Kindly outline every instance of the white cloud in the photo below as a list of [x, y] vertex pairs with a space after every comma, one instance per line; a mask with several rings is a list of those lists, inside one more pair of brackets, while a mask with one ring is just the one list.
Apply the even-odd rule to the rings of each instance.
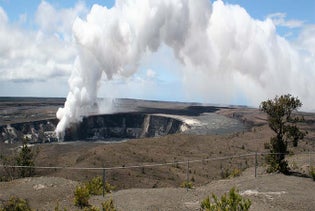
[[304, 21], [294, 19], [288, 20], [286, 20], [286, 13], [273, 13], [268, 15], [267, 18], [271, 19], [275, 25], [280, 26], [291, 28], [299, 28], [303, 26], [304, 25]]
[[23, 23], [27, 22], [27, 14], [21, 14], [19, 24], [11, 23], [4, 10], [0, 7], [0, 80], [13, 81], [46, 81], [56, 77], [65, 76], [69, 76], [73, 68], [73, 64], [77, 53], [72, 36], [72, 24], [76, 17], [86, 12], [86, 6], [79, 2], [74, 8], [64, 9], [59, 10], [43, 0], [38, 7], [35, 15], [37, 24], [36, 29], [29, 29], [23, 28]]
[[78, 2], [73, 8], [59, 9], [54, 8], [52, 5], [45, 1], [42, 1], [38, 7], [35, 17], [35, 20], [39, 27], [44, 33], [51, 34], [58, 34], [62, 36], [60, 37], [70, 42], [72, 31], [72, 26], [75, 19], [79, 16], [83, 15], [88, 12], [86, 6], [82, 2]]
[[151, 69], [148, 69], [146, 73], [147, 78], [150, 79], [154, 79], [156, 76], [157, 75], [155, 71]]
[[3, 24], [7, 23], [8, 19], [7, 15], [3, 9], [3, 8], [0, 7], [0, 24]]
[[308, 25], [304, 27], [302, 31], [299, 35], [298, 40], [298, 46], [304, 50], [308, 52], [312, 55], [313, 59], [315, 60], [315, 25]]

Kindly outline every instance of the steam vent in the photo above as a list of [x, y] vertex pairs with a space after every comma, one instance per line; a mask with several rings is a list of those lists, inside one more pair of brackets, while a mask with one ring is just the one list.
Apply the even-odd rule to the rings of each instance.
[[[71, 124], [65, 131], [64, 141], [88, 140], [107, 141], [111, 141], [150, 137], [155, 137], [178, 133], [203, 134], [214, 134], [231, 133], [244, 130], [245, 126], [239, 120], [230, 118], [215, 113], [222, 108], [214, 106], [204, 106], [192, 103], [183, 103], [167, 102], [149, 101], [126, 99], [120, 99], [114, 101], [113, 105], [114, 109], [112, 114], [93, 114], [83, 118], [81, 122]], [[55, 118], [56, 109], [64, 104], [64, 99], [54, 98], [45, 99], [43, 98], [0, 98], [1, 107], [0, 136], [0, 142], [13, 143], [26, 139], [32, 143], [41, 143], [54, 142], [58, 141], [55, 130], [59, 120]], [[101, 100], [99, 105], [102, 105]]]

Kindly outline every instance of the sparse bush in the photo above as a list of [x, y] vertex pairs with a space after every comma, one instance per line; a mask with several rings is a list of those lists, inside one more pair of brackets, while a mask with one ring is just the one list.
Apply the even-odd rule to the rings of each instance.
[[[96, 176], [98, 177], [95, 177], [91, 180], [85, 184], [85, 185], [89, 191], [90, 194], [93, 195], [101, 195], [103, 192], [103, 181], [101, 177], [100, 176]], [[115, 187], [106, 182], [105, 185], [105, 193], [109, 193], [114, 190], [115, 190]]]
[[290, 168], [294, 170], [298, 169], [298, 166], [296, 162], [294, 160], [290, 166]]
[[92, 207], [86, 207], [82, 210], [85, 211], [100, 211], [100, 209], [94, 206], [90, 206]]
[[232, 178], [237, 177], [241, 175], [241, 170], [237, 168], [234, 168], [230, 173], [229, 178]]
[[279, 164], [275, 157], [275, 155], [273, 154], [271, 154], [266, 156], [266, 161], [269, 166], [267, 168], [267, 173], [281, 172], [284, 173], [288, 174], [289, 169], [288, 166], [288, 162], [285, 160], [281, 160]]
[[[89, 200], [90, 196], [93, 195], [101, 195], [103, 192], [103, 183], [102, 178], [98, 176], [99, 177], [95, 177], [87, 183], [77, 186], [74, 192], [74, 203], [75, 205], [80, 207], [81, 208], [85, 208], [84, 210], [94, 211], [95, 210], [99, 210], [98, 208], [94, 207], [90, 207]], [[105, 193], [109, 193], [115, 189], [116, 188], [108, 183], [105, 183]]]
[[103, 191], [103, 183], [102, 178], [98, 176], [99, 177], [95, 177], [91, 180], [85, 184], [91, 195], [101, 195]]
[[105, 192], [108, 193], [109, 193], [115, 190], [116, 188], [116, 187], [106, 182], [105, 185]]
[[237, 168], [236, 168], [231, 171], [228, 169], [221, 169], [221, 177], [222, 179], [231, 178], [237, 177], [241, 175], [241, 170]]
[[1, 155], [0, 157], [0, 161], [3, 166], [3, 174], [0, 179], [0, 181], [8, 181], [12, 180], [17, 177], [17, 173], [16, 168], [10, 166], [14, 166], [16, 164], [15, 157], [12, 155], [5, 155], [7, 156]]
[[270, 143], [264, 143], [264, 149], [268, 149], [269, 151], [270, 147]]
[[228, 197], [226, 194], [222, 195], [220, 201], [216, 195], [212, 194], [212, 201], [209, 196], [201, 202], [201, 209], [207, 211], [248, 211], [251, 205], [251, 201], [248, 199], [243, 198], [234, 187], [229, 191]]
[[81, 185], [77, 186], [74, 192], [74, 202], [75, 206], [77, 206], [81, 208], [89, 206], [89, 200], [90, 196], [89, 189], [84, 185]]
[[59, 206], [59, 202], [57, 202], [56, 207], [55, 205], [54, 211], [67, 211], [67, 209], [65, 208], [61, 209]]
[[193, 187], [193, 183], [188, 181], [185, 181], [179, 186], [183, 188], [192, 189]]
[[3, 203], [1, 207], [0, 205], [0, 211], [31, 211], [31, 209], [29, 205], [27, 200], [23, 199], [13, 196], [11, 196], [10, 199], [4, 202]]
[[314, 182], [315, 180], [315, 167], [310, 167], [309, 172], [309, 173], [312, 178]]
[[224, 179], [228, 178], [230, 174], [228, 169], [225, 169], [221, 168], [221, 173], [220, 174], [222, 179]]
[[116, 211], [116, 207], [115, 209], [114, 204], [112, 199], [111, 199], [109, 200], [108, 200], [102, 203], [102, 211]]

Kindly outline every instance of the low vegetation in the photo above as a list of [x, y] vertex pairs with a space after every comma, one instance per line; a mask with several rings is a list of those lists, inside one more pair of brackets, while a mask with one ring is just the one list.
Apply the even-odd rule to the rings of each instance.
[[[98, 210], [97, 208], [93, 207], [90, 206], [89, 200], [92, 194], [93, 195], [102, 195], [103, 193], [103, 182], [102, 178], [98, 176], [93, 178], [89, 181], [84, 184], [78, 185], [75, 190], [74, 193], [74, 205], [80, 207], [80, 208], [84, 208], [88, 210]], [[105, 182], [104, 193], [109, 193], [115, 189], [116, 188], [108, 183], [106, 183]], [[113, 209], [104, 209], [104, 205], [106, 207], [110, 207], [114, 208], [112, 199], [108, 201], [106, 201], [102, 204], [103, 210], [115, 210]]]
[[226, 179], [229, 178], [229, 179], [240, 176], [242, 172], [240, 169], [236, 168], [235, 168], [232, 170], [225, 168], [227, 169], [221, 169], [221, 177], [222, 179]]
[[29, 205], [27, 200], [23, 199], [13, 196], [11, 196], [9, 200], [3, 202], [1, 206], [0, 204], [0, 211], [31, 211], [31, 209]]
[[103, 191], [103, 183], [102, 178], [98, 176], [93, 178], [85, 184], [85, 185], [89, 192], [89, 194], [94, 195], [101, 195]]
[[89, 202], [90, 196], [90, 194], [88, 188], [84, 185], [78, 185], [75, 190], [74, 193], [74, 205], [79, 207], [82, 208], [90, 206]]
[[205, 211], [248, 211], [251, 205], [251, 201], [248, 199], [243, 198], [234, 187], [229, 191], [228, 195], [226, 194], [222, 195], [220, 199], [216, 196], [217, 195], [212, 194], [212, 198], [211, 200], [209, 196], [201, 202], [201, 209]]
[[[85, 185], [89, 191], [90, 194], [93, 195], [102, 195], [103, 193], [103, 181], [101, 177], [99, 176], [92, 178], [91, 180], [86, 183], [85, 184]], [[104, 193], [109, 193], [116, 189], [115, 188], [115, 187], [106, 182], [105, 185], [104, 189]]]
[[112, 199], [110, 199], [102, 203], [102, 211], [116, 211], [116, 209], [114, 205], [114, 203]]
[[193, 183], [190, 181], [186, 181], [182, 182], [183, 183], [179, 186], [182, 188], [192, 189], [193, 187]]
[[[27, 144], [28, 140], [26, 138], [24, 141], [23, 139], [23, 144], [19, 150], [20, 151], [18, 151], [12, 155], [0, 155], [0, 163], [4, 166], [3, 171], [4, 174], [1, 176], [0, 181], [9, 181], [18, 178], [31, 177], [35, 175], [35, 173], [34, 164], [36, 152], [30, 148]], [[22, 166], [18, 168], [13, 167], [14, 166]]]

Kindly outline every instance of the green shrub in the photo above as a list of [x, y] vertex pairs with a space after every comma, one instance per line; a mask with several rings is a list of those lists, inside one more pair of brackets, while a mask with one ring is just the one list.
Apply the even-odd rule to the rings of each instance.
[[309, 173], [312, 178], [314, 182], [315, 180], [315, 167], [310, 167], [309, 172]]
[[282, 159], [280, 162], [278, 158], [279, 156], [276, 154], [268, 154], [265, 159], [268, 166], [266, 171], [268, 172], [266, 173], [283, 172], [281, 173], [288, 174], [289, 172], [289, 166], [287, 161]]
[[222, 179], [231, 178], [237, 177], [241, 175], [241, 170], [237, 168], [236, 168], [231, 171], [228, 169], [221, 169], [221, 177]]
[[67, 211], [67, 209], [65, 208], [61, 209], [59, 206], [59, 202], [57, 202], [56, 207], [55, 205], [54, 211]]
[[116, 211], [115, 207], [114, 206], [113, 200], [111, 199], [109, 200], [108, 200], [102, 203], [102, 211]]
[[192, 189], [193, 187], [193, 183], [189, 181], [184, 181], [180, 186], [180, 187], [185, 188]]
[[115, 190], [116, 188], [116, 187], [106, 182], [105, 185], [105, 192], [108, 193], [109, 193]]
[[98, 176], [99, 177], [94, 177], [93, 179], [86, 183], [86, 186], [89, 191], [90, 194], [93, 195], [101, 195], [103, 190], [103, 183], [102, 178]]
[[264, 143], [264, 149], [270, 149], [270, 143]]
[[232, 178], [237, 177], [241, 175], [241, 170], [237, 168], [233, 169], [230, 173], [229, 178]]
[[209, 196], [201, 202], [201, 209], [207, 211], [248, 211], [251, 205], [251, 201], [248, 199], [244, 199], [234, 187], [230, 190], [228, 195], [225, 194], [221, 196], [221, 200], [220, 198], [219, 200], [217, 196], [213, 194], [212, 197], [212, 201]]
[[86, 207], [82, 210], [87, 211], [100, 211], [100, 209], [94, 206], [90, 206], [92, 207]]
[[294, 160], [290, 166], [291, 169], [296, 170], [298, 169], [298, 166], [296, 162]]
[[[96, 176], [98, 177], [95, 177], [90, 181], [85, 184], [88, 189], [90, 194], [93, 195], [102, 195], [103, 191], [103, 182], [101, 177], [100, 176]], [[105, 185], [105, 193], [109, 193], [114, 190], [115, 190], [115, 187], [106, 182]]]
[[0, 205], [0, 211], [31, 211], [31, 209], [27, 201], [28, 200], [23, 199], [13, 196], [11, 196], [10, 199], [4, 202], [3, 203], [1, 207]]
[[77, 206], [81, 208], [89, 206], [89, 202], [90, 194], [88, 188], [84, 185], [81, 185], [77, 186], [74, 192], [74, 202], [75, 206]]

